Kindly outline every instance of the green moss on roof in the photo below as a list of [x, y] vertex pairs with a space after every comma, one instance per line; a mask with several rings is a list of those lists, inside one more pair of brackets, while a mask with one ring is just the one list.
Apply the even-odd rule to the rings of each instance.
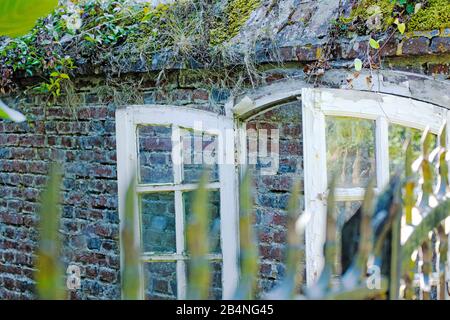
[[237, 35], [242, 27], [248, 20], [252, 12], [260, 6], [263, 0], [230, 0], [227, 4], [225, 10], [225, 17], [215, 22], [215, 24], [211, 32], [211, 44], [216, 45], [227, 41], [231, 39]]
[[[116, 74], [130, 70], [130, 65], [147, 67], [168, 68], [174, 63], [199, 63], [214, 64], [213, 58], [207, 55], [211, 48], [231, 39], [237, 35], [254, 10], [260, 6], [263, 0], [216, 0], [207, 5], [198, 0], [182, 0], [152, 7], [147, 3], [131, 3], [125, 0], [83, 0], [69, 6], [63, 5], [58, 7], [51, 16], [41, 19], [28, 35], [15, 39], [3, 39], [0, 43], [0, 92], [9, 92], [17, 89], [14, 80], [18, 75], [25, 74], [42, 77], [44, 81], [36, 88], [41, 92], [59, 95], [65, 82], [70, 81], [69, 76], [74, 76], [76, 68], [92, 68]], [[170, 57], [169, 62], [159, 58], [168, 53]]]
[[412, 15], [411, 19], [407, 26], [410, 31], [421, 31], [438, 29], [450, 27], [450, 0], [428, 0], [428, 4], [426, 8], [419, 10], [416, 14]]
[[[341, 22], [351, 27], [350, 29], [358, 31], [360, 33], [366, 34], [372, 31], [367, 25], [370, 20], [376, 15], [380, 18], [379, 26], [376, 30], [385, 30], [391, 26], [396, 18], [399, 18], [405, 22], [409, 31], [428, 31], [450, 27], [450, 0], [444, 0], [412, 1], [401, 2], [394, 0], [360, 0], [354, 7], [348, 17], [340, 17]], [[423, 3], [423, 7], [414, 14], [414, 3]]]
[[[392, 14], [394, 10], [395, 6], [395, 2], [391, 0], [363, 0], [352, 9], [349, 17], [341, 17], [340, 20], [345, 23], [351, 23], [355, 21], [365, 24], [369, 18], [376, 14], [381, 14], [381, 20], [380, 28], [385, 29], [393, 22]], [[379, 9], [378, 13], [374, 8]]]

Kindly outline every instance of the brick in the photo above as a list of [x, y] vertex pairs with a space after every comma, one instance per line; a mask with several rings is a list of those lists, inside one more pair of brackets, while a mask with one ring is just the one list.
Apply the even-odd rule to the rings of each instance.
[[297, 47], [296, 50], [296, 56], [298, 61], [305, 62], [310, 62], [318, 60], [317, 54], [318, 50], [320, 50], [318, 46], [313, 45], [315, 46], [309, 45], [311, 46], [307, 46]]
[[192, 98], [194, 101], [195, 102], [205, 102], [209, 100], [209, 93], [207, 90], [201, 89], [195, 89], [192, 94]]
[[103, 268], [101, 270], [100, 268], [99, 276], [100, 280], [105, 282], [112, 283], [116, 281], [117, 279], [117, 272], [114, 270]]
[[448, 37], [436, 37], [432, 39], [430, 47], [433, 53], [446, 53], [450, 52], [450, 38]]
[[416, 38], [412, 38], [403, 40], [402, 45], [402, 54], [405, 55], [416, 55], [432, 53], [429, 47], [430, 42], [428, 38], [422, 37], [418, 37]]

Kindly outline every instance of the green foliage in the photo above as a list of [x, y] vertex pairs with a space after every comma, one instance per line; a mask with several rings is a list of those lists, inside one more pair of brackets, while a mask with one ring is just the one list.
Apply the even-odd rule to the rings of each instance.
[[[112, 75], [119, 73], [136, 64], [145, 63], [150, 66], [155, 60], [159, 62], [159, 57], [168, 53], [172, 54], [167, 61], [161, 59], [168, 66], [175, 62], [195, 63], [202, 62], [211, 65], [219, 59], [220, 54], [213, 58], [214, 46], [234, 37], [256, 7], [260, 4], [260, 0], [245, 1], [232, 0], [225, 8], [221, 8], [218, 2], [207, 4], [198, 0], [177, 1], [171, 4], [159, 4], [155, 8], [145, 3], [134, 3], [124, 0], [115, 1], [87, 0], [78, 2], [70, 6], [59, 6], [50, 17], [40, 20], [35, 28], [28, 34], [16, 39], [8, 39], [0, 43], [0, 73], [4, 76], [0, 81], [0, 92], [10, 92], [18, 89], [14, 78], [19, 75], [37, 76], [45, 80], [36, 88], [37, 92], [46, 93], [53, 97], [58, 97], [69, 82], [80, 65], [94, 69], [101, 66], [102, 70]], [[52, 76], [56, 73], [65, 74], [70, 78]]]
[[229, 40], [236, 36], [241, 28], [249, 18], [252, 11], [259, 7], [261, 4], [261, 0], [230, 0], [227, 4], [224, 17], [214, 22], [213, 27], [211, 31], [211, 44], [215, 45], [220, 44]]
[[58, 0], [2, 0], [0, 3], [0, 36], [5, 36], [14, 37], [21, 36], [30, 31], [35, 24], [37, 19], [50, 13], [58, 4]]
[[61, 265], [60, 252], [60, 245], [61, 243], [59, 235], [60, 211], [60, 191], [61, 180], [60, 169], [57, 165], [53, 165], [50, 174], [46, 189], [42, 194], [39, 225], [39, 232], [40, 236], [37, 257], [37, 272], [36, 276], [37, 290], [37, 294], [40, 299], [51, 300], [64, 299], [64, 291], [62, 286], [63, 276]]
[[413, 31], [418, 31], [448, 28], [450, 27], [450, 0], [428, 0], [428, 5], [413, 15], [408, 23], [408, 30]]
[[14, 121], [15, 122], [22, 122], [26, 120], [25, 116], [19, 112], [10, 108], [6, 105], [0, 100], [0, 118]]
[[394, 24], [402, 35], [406, 30], [413, 31], [425, 31], [445, 28], [450, 26], [450, 0], [430, 0], [426, 1], [420, 0], [362, 0], [352, 10], [349, 17], [340, 17], [341, 27], [341, 31], [347, 31], [356, 32], [359, 34], [368, 34], [374, 31], [385, 31]]
[[73, 62], [70, 58], [62, 58], [60, 63], [55, 69], [55, 71], [51, 72], [49, 76], [49, 81], [41, 83], [39, 86], [35, 87], [35, 90], [40, 93], [47, 93], [52, 95], [55, 99], [61, 95], [62, 86], [66, 81], [70, 81], [70, 76], [66, 72], [75, 68]]
[[386, 29], [393, 21], [392, 17], [396, 4], [391, 0], [383, 0], [379, 1], [375, 0], [361, 0], [351, 12], [349, 17], [340, 17], [340, 21], [346, 25], [347, 25], [346, 30], [355, 31], [359, 33], [366, 34], [369, 28], [368, 21], [377, 21], [373, 24], [375, 29], [381, 30], [382, 29]]

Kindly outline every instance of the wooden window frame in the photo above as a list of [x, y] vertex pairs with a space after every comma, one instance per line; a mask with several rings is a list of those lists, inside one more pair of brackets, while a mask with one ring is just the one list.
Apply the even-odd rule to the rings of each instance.
[[[183, 160], [181, 138], [181, 129], [189, 128], [195, 130], [198, 123], [202, 132], [213, 134], [218, 137], [218, 153], [219, 181], [207, 184], [207, 188], [220, 191], [220, 212], [221, 224], [220, 228], [221, 248], [221, 254], [211, 254], [207, 257], [212, 261], [222, 260], [222, 299], [231, 299], [238, 282], [238, 225], [236, 183], [234, 157], [234, 135], [229, 133], [233, 133], [234, 123], [232, 119], [204, 111], [177, 106], [145, 105], [134, 105], [116, 110], [117, 173], [118, 177], [118, 184], [120, 228], [122, 229], [125, 215], [125, 201], [127, 189], [132, 178], [137, 181], [134, 202], [135, 214], [134, 218], [135, 242], [141, 244], [141, 227], [138, 198], [139, 194], [159, 192], [174, 192], [176, 229], [176, 254], [151, 254], [143, 252], [141, 255], [140, 286], [141, 299], [145, 298], [144, 277], [143, 267], [145, 262], [167, 261], [176, 262], [177, 268], [177, 299], [186, 299], [186, 288], [187, 284], [185, 262], [188, 258], [185, 253], [184, 218], [184, 212], [182, 192], [195, 190], [198, 184], [192, 183], [182, 184]], [[137, 128], [141, 125], [172, 126], [172, 143], [172, 154], [174, 179], [173, 183], [139, 184], [137, 178], [139, 153], [137, 139]], [[121, 266], [123, 266], [123, 239], [120, 239], [121, 259]]]
[[[350, 90], [303, 88], [302, 93], [302, 113], [304, 152], [305, 211], [311, 213], [309, 222], [306, 229], [306, 256], [307, 284], [310, 285], [316, 281], [323, 267], [323, 245], [325, 238], [326, 216], [327, 169], [326, 158], [326, 136], [325, 116], [344, 116], [374, 120], [376, 125], [375, 138], [375, 148], [376, 178], [378, 190], [386, 185], [389, 179], [389, 124], [395, 124], [411, 128], [423, 130], [428, 127], [432, 133], [437, 134], [444, 121], [448, 122], [450, 114], [446, 108], [408, 98], [380, 93]], [[342, 189], [336, 188], [336, 201], [348, 201], [363, 200], [364, 188]], [[450, 136], [447, 131], [447, 144]]]

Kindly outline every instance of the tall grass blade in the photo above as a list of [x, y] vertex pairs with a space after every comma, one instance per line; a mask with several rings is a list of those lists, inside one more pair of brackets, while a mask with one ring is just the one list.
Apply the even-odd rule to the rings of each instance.
[[240, 217], [239, 221], [240, 241], [240, 259], [241, 279], [235, 294], [235, 299], [254, 299], [258, 275], [258, 248], [255, 234], [253, 226], [254, 214], [252, 197], [251, 193], [252, 187], [251, 180], [252, 174], [250, 170], [247, 170], [241, 183], [240, 190]]
[[187, 244], [190, 254], [187, 295], [187, 299], [201, 300], [208, 299], [209, 295], [209, 290], [211, 278], [210, 269], [210, 263], [206, 257], [209, 252], [209, 223], [210, 219], [208, 198], [209, 192], [206, 187], [209, 176], [209, 171], [204, 171], [202, 175], [197, 189], [194, 194], [191, 219], [187, 223]]
[[301, 185], [300, 181], [296, 181], [293, 185], [292, 191], [289, 200], [288, 207], [287, 242], [286, 275], [282, 282], [266, 296], [270, 299], [284, 299], [282, 300], [292, 299], [300, 293], [300, 287], [303, 282], [303, 275], [299, 267], [305, 256], [304, 252], [304, 248], [302, 245], [306, 223], [303, 218], [306, 218], [304, 216], [300, 217], [300, 189]]
[[139, 238], [135, 233], [135, 221], [136, 217], [135, 202], [135, 179], [132, 179], [129, 184], [126, 194], [125, 207], [125, 217], [122, 225], [121, 234], [123, 245], [123, 256], [122, 279], [122, 298], [125, 300], [137, 300], [141, 298], [141, 293], [140, 274], [141, 270], [140, 257], [140, 243], [136, 240]]
[[60, 213], [60, 194], [61, 176], [59, 166], [55, 164], [51, 168], [49, 177], [46, 188], [42, 193], [40, 214], [39, 227], [39, 245], [37, 255], [37, 263], [36, 286], [38, 298], [45, 300], [55, 300], [64, 299], [63, 279], [63, 275], [60, 256], [61, 242], [59, 237]]

